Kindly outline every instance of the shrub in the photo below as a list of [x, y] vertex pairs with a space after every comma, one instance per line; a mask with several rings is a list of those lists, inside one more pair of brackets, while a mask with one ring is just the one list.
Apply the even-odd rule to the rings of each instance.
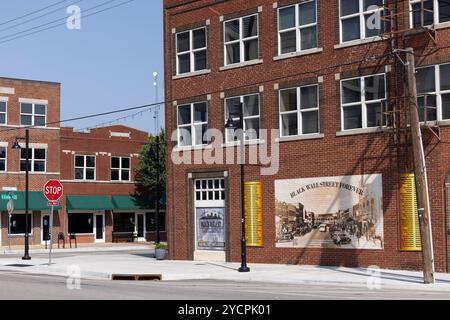
[[160, 243], [155, 245], [155, 249], [162, 249], [167, 250], [168, 248], [167, 244], [163, 243]]

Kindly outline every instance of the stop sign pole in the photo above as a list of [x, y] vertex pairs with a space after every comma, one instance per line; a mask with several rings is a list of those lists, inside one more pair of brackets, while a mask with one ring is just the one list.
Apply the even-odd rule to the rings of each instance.
[[59, 180], [49, 180], [44, 186], [44, 194], [48, 201], [47, 205], [51, 207], [50, 224], [49, 229], [50, 245], [49, 256], [49, 261], [48, 265], [51, 266], [52, 255], [53, 235], [53, 216], [54, 206], [57, 206], [59, 204], [59, 200], [63, 194], [63, 186]]

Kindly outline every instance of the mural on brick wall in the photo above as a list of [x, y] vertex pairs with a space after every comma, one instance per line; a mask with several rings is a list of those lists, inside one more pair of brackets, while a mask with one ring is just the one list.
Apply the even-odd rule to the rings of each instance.
[[383, 217], [382, 194], [382, 174], [373, 175], [359, 175], [339, 177], [328, 177], [281, 180], [275, 181], [276, 235], [276, 247], [323, 248], [374, 249], [383, 249]]

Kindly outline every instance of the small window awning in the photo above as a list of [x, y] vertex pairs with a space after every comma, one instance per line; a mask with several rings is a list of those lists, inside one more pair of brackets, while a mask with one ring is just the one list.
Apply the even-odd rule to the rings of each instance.
[[155, 207], [154, 199], [148, 196], [121, 195], [112, 195], [112, 202], [114, 206], [115, 210], [145, 210], [154, 209]]
[[113, 210], [114, 207], [110, 200], [108, 196], [96, 195], [98, 196], [67, 196], [67, 202], [66, 206], [68, 211], [92, 211]]
[[[42, 211], [51, 210], [51, 207], [47, 206], [48, 201], [42, 192], [30, 191], [29, 194], [29, 211]], [[14, 212], [19, 211], [26, 211], [25, 204], [26, 192], [13, 192]], [[0, 211], [7, 211], [7, 205], [9, 198], [1, 196], [0, 201]], [[62, 207], [59, 205], [53, 209], [59, 209]]]

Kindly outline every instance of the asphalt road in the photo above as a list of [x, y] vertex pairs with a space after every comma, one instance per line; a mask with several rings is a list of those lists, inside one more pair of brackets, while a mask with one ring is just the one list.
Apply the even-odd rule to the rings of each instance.
[[347, 300], [374, 299], [450, 299], [450, 292], [425, 290], [415, 291], [407, 288], [399, 289], [383, 287], [379, 290], [368, 290], [365, 286], [319, 285], [295, 285], [259, 283], [242, 283], [218, 281], [147, 282], [114, 281], [102, 280], [82, 280], [80, 290], [68, 290], [66, 283], [66, 278], [53, 276], [24, 274], [20, 272], [0, 272], [0, 300], [7, 300], [141, 300], [275, 300], [292, 300], [343, 299]]

